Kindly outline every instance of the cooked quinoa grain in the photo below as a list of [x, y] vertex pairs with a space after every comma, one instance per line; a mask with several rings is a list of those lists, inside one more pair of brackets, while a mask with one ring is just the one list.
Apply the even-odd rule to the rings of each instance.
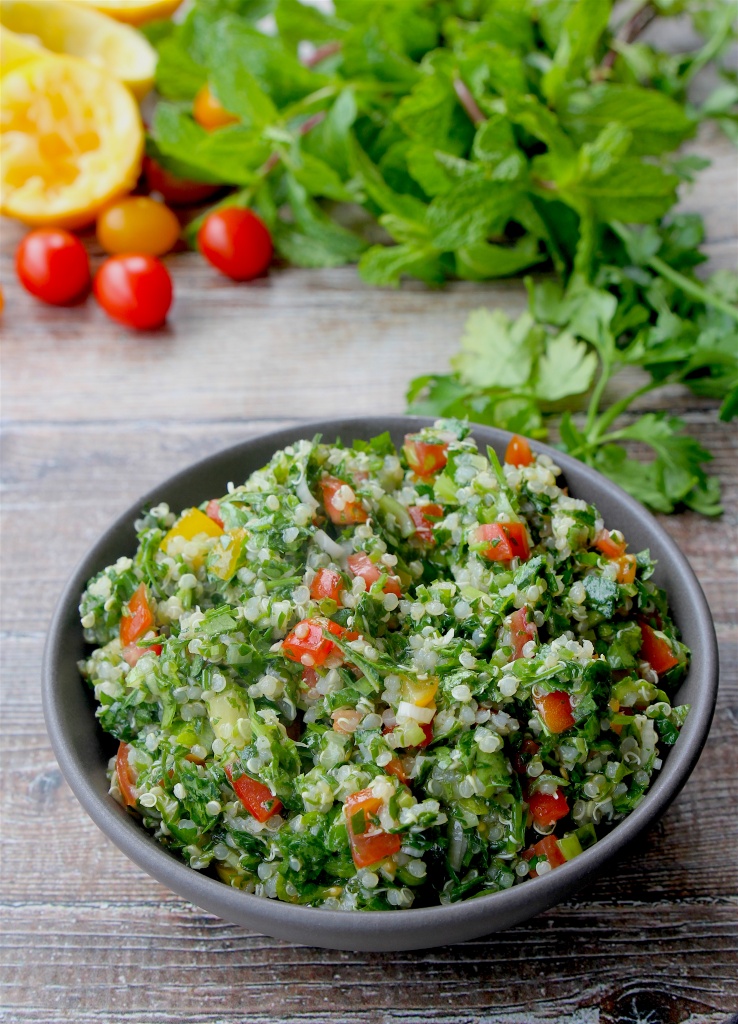
[[347, 447], [306, 440], [292, 444], [224, 496], [177, 515], [162, 503], [137, 520], [138, 549], [133, 559], [123, 557], [88, 582], [79, 610], [85, 638], [94, 648], [79, 668], [94, 690], [101, 727], [120, 741], [110, 765], [111, 793], [194, 869], [215, 872], [224, 882], [265, 897], [336, 909], [396, 909], [450, 902], [508, 888], [571, 860], [640, 802], [689, 711], [669, 701], [688, 664], [647, 551], [630, 554], [623, 534], [608, 530], [594, 507], [561, 489], [558, 466], [517, 439], [514, 465], [478, 451], [465, 425], [441, 420], [407, 439], [399, 453], [387, 434]]

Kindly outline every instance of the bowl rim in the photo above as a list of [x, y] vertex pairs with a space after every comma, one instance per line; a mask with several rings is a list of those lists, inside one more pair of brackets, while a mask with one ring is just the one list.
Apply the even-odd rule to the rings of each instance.
[[[641, 804], [581, 855], [543, 876], [498, 892], [457, 903], [390, 911], [351, 911], [314, 908], [265, 898], [229, 886], [214, 877], [195, 870], [163, 846], [111, 797], [102, 798], [91, 782], [65, 720], [62, 694], [57, 684], [58, 667], [68, 658], [63, 644], [70, 625], [70, 608], [76, 609], [85, 581], [102, 567], [102, 552], [126, 530], [130, 530], [142, 507], [206, 471], [215, 463], [234, 459], [258, 446], [276, 450], [307, 435], [349, 439], [385, 432], [413, 432], [436, 421], [430, 417], [380, 416], [297, 422], [290, 427], [259, 434], [204, 457], [162, 481], [122, 512], [77, 563], [58, 601], [49, 627], [42, 665], [43, 712], [52, 747], [64, 777], [88, 815], [127, 856], [156, 879], [186, 899], [227, 920], [235, 920], [273, 935], [342, 950], [424, 948], [463, 938], [473, 938], [526, 920], [584, 886], [659, 818], [682, 789], [697, 762], [708, 735], [718, 690], [718, 647], [709, 607], [696, 574], [674, 540], [643, 506], [614, 483], [578, 461], [540, 442], [532, 441], [533, 450], [550, 455], [566, 476], [586, 474], [597, 492], [639, 518], [646, 532], [659, 538], [661, 566], [667, 560], [688, 594], [694, 630], [705, 643], [699, 666], [692, 664], [687, 678], [698, 672], [700, 702], [693, 701], [685, 726]], [[512, 433], [471, 423], [471, 433], [481, 445], [505, 446]], [[385, 941], [388, 933], [396, 935], [393, 942]]]

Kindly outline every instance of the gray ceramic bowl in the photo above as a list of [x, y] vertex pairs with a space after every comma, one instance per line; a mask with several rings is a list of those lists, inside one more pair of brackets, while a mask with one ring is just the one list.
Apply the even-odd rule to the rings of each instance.
[[[349, 950], [390, 951], [446, 945], [516, 925], [566, 898], [587, 883], [662, 815], [692, 773], [708, 733], [716, 699], [718, 679], [717, 645], [709, 609], [697, 579], [678, 547], [648, 513], [616, 485], [574, 460], [543, 446], [562, 468], [571, 493], [596, 504], [608, 524], [624, 531], [633, 550], [649, 548], [658, 561], [657, 582], [667, 589], [676, 621], [692, 653], [692, 666], [677, 698], [692, 705], [686, 724], [642, 804], [593, 847], [552, 872], [502, 892], [453, 905], [386, 912], [343, 912], [300, 907], [248, 894], [192, 869], [158, 843], [109, 796], [105, 765], [117, 744], [102, 732], [95, 718], [92, 698], [76, 667], [85, 650], [76, 607], [87, 579], [122, 554], [135, 551], [133, 523], [144, 503], [166, 501], [176, 510], [225, 492], [228, 481], [240, 482], [268, 461], [274, 451], [297, 439], [319, 433], [327, 440], [351, 441], [389, 430], [395, 441], [433, 421], [418, 418], [386, 417], [306, 423], [243, 443], [204, 460], [170, 478], [123, 513], [77, 567], [60, 600], [50, 628], [43, 666], [44, 711], [50, 738], [61, 769], [80, 802], [103, 832], [139, 866], [177, 893], [221, 918], [278, 937], [310, 945]], [[476, 427], [473, 432], [481, 447], [489, 443], [502, 455], [510, 435], [498, 430]]]

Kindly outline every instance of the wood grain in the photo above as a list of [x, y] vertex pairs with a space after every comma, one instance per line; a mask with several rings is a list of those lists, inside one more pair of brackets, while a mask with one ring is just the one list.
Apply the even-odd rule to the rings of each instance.
[[[2, 556], [0, 744], [2, 827], [2, 893], [0, 897], [0, 1021], [32, 1024], [273, 1024], [290, 1019], [305, 1024], [645, 1024], [736, 1024], [738, 1007], [738, 622], [737, 617], [738, 438], [735, 427], [717, 423], [714, 405], [673, 387], [643, 401], [642, 408], [664, 407], [684, 417], [695, 436], [714, 453], [728, 511], [716, 522], [685, 513], [662, 520], [693, 563], [714, 613], [721, 652], [721, 686], [714, 724], [702, 758], [684, 791], [660, 823], [612, 872], [569, 901], [519, 928], [474, 942], [417, 953], [352, 954], [295, 946], [225, 923], [177, 898], [127, 860], [86, 817], [60, 775], [45, 735], [39, 704], [39, 674], [45, 631], [56, 599], [75, 562], [114, 517], [157, 481], [209, 453], [265, 431], [319, 416], [400, 412], [407, 381], [420, 371], [444, 371], [470, 309], [486, 303], [516, 314], [525, 307], [521, 284], [453, 285], [435, 293], [413, 284], [393, 293], [364, 287], [351, 267], [329, 271], [278, 270], [249, 286], [236, 286], [214, 275], [194, 253], [170, 257], [179, 296], [169, 328], [133, 336], [107, 321], [92, 302], [62, 311], [37, 305], [16, 286], [10, 265], [19, 228], [1, 223], [0, 276], [8, 300], [2, 323]], [[690, 147], [714, 159], [684, 203], [706, 217], [711, 268], [735, 265], [738, 255], [735, 150], [711, 128]], [[617, 388], [633, 388], [635, 378], [624, 376]]]

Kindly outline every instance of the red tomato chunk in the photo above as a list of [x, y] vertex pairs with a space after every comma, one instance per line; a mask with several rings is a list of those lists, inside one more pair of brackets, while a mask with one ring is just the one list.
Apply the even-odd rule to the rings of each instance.
[[561, 733], [572, 727], [575, 721], [571, 711], [571, 704], [569, 696], [565, 691], [554, 691], [533, 697], [537, 709], [547, 729], [552, 733]]
[[[320, 482], [325, 510], [331, 521], [338, 525], [345, 525], [365, 522], [368, 518], [368, 513], [363, 507], [352, 488], [345, 481], [332, 477], [325, 477]], [[346, 500], [339, 492], [344, 486], [355, 495], [353, 500]]]
[[410, 469], [419, 477], [423, 479], [431, 477], [444, 468], [447, 462], [447, 452], [448, 446], [444, 444], [434, 444], [417, 440], [415, 436], [410, 434], [405, 436], [403, 450]]
[[513, 656], [511, 660], [517, 660], [523, 657], [523, 648], [528, 641], [537, 639], [537, 628], [535, 624], [527, 620], [527, 612], [526, 608], [521, 608], [512, 614], [511, 619], [511, 640], [513, 648]]
[[124, 648], [133, 643], [151, 629], [154, 624], [154, 616], [148, 602], [145, 584], [141, 583], [130, 599], [121, 619], [119, 635], [121, 644]]
[[382, 801], [373, 795], [371, 789], [365, 789], [349, 796], [344, 806], [344, 811], [353, 861], [357, 868], [369, 867], [400, 851], [402, 843], [400, 835], [385, 832], [381, 827], [376, 816]]
[[641, 623], [642, 646], [640, 651], [641, 655], [659, 675], [665, 673], [678, 664], [678, 660], [665, 637], [659, 636], [647, 623]]
[[324, 630], [349, 640], [357, 639], [359, 634], [349, 630], [332, 621], [315, 619], [310, 620], [306, 619], [297, 624], [282, 642], [282, 650], [286, 657], [309, 668], [322, 665], [338, 649], [334, 643], [324, 635]]
[[549, 827], [569, 813], [569, 806], [565, 796], [558, 789], [555, 794], [549, 794], [538, 792], [531, 795], [528, 800], [529, 807], [535, 821], [543, 827]]
[[364, 579], [368, 589], [383, 575], [389, 575], [382, 590], [387, 594], [392, 593], [400, 598], [402, 592], [399, 578], [389, 574], [389, 569], [380, 567], [372, 562], [368, 555], [363, 552], [358, 552], [348, 557], [348, 566], [353, 575]]
[[430, 545], [435, 543], [433, 531], [433, 527], [437, 521], [443, 517], [443, 510], [440, 505], [433, 503], [429, 503], [421, 506], [413, 506], [407, 509], [416, 529], [416, 536], [421, 540]]
[[325, 599], [329, 599], [338, 603], [340, 599], [340, 594], [343, 587], [343, 581], [339, 572], [325, 568], [322, 568], [317, 571], [310, 588], [310, 595], [312, 599], [317, 601]]
[[525, 525], [521, 523], [493, 523], [479, 525], [473, 533], [472, 544], [472, 549], [477, 551], [483, 557], [491, 561], [511, 561], [515, 556], [526, 562], [530, 556], [530, 549]]
[[625, 541], [617, 542], [612, 539], [609, 531], [605, 529], [600, 532], [595, 539], [594, 546], [609, 559], [618, 559], [625, 554], [627, 545]]
[[225, 765], [225, 772], [239, 799], [250, 814], [260, 822], [265, 822], [282, 808], [282, 802], [274, 796], [266, 785], [245, 774], [236, 777], [231, 765]]
[[125, 806], [130, 807], [136, 806], [137, 800], [135, 790], [136, 776], [128, 760], [128, 756], [130, 748], [128, 744], [121, 741], [118, 750], [116, 758], [116, 771], [119, 787]]
[[[552, 869], [566, 863], [566, 859], [562, 854], [555, 836], [551, 835], [545, 837], [525, 851], [522, 855], [525, 860], [529, 861], [536, 857], [545, 857]], [[537, 877], [536, 869], [532, 869], [530, 873], [531, 877]]]
[[224, 529], [224, 522], [220, 514], [220, 507], [219, 503], [216, 499], [212, 499], [208, 503], [205, 511], [207, 516], [217, 524], [222, 529]]

